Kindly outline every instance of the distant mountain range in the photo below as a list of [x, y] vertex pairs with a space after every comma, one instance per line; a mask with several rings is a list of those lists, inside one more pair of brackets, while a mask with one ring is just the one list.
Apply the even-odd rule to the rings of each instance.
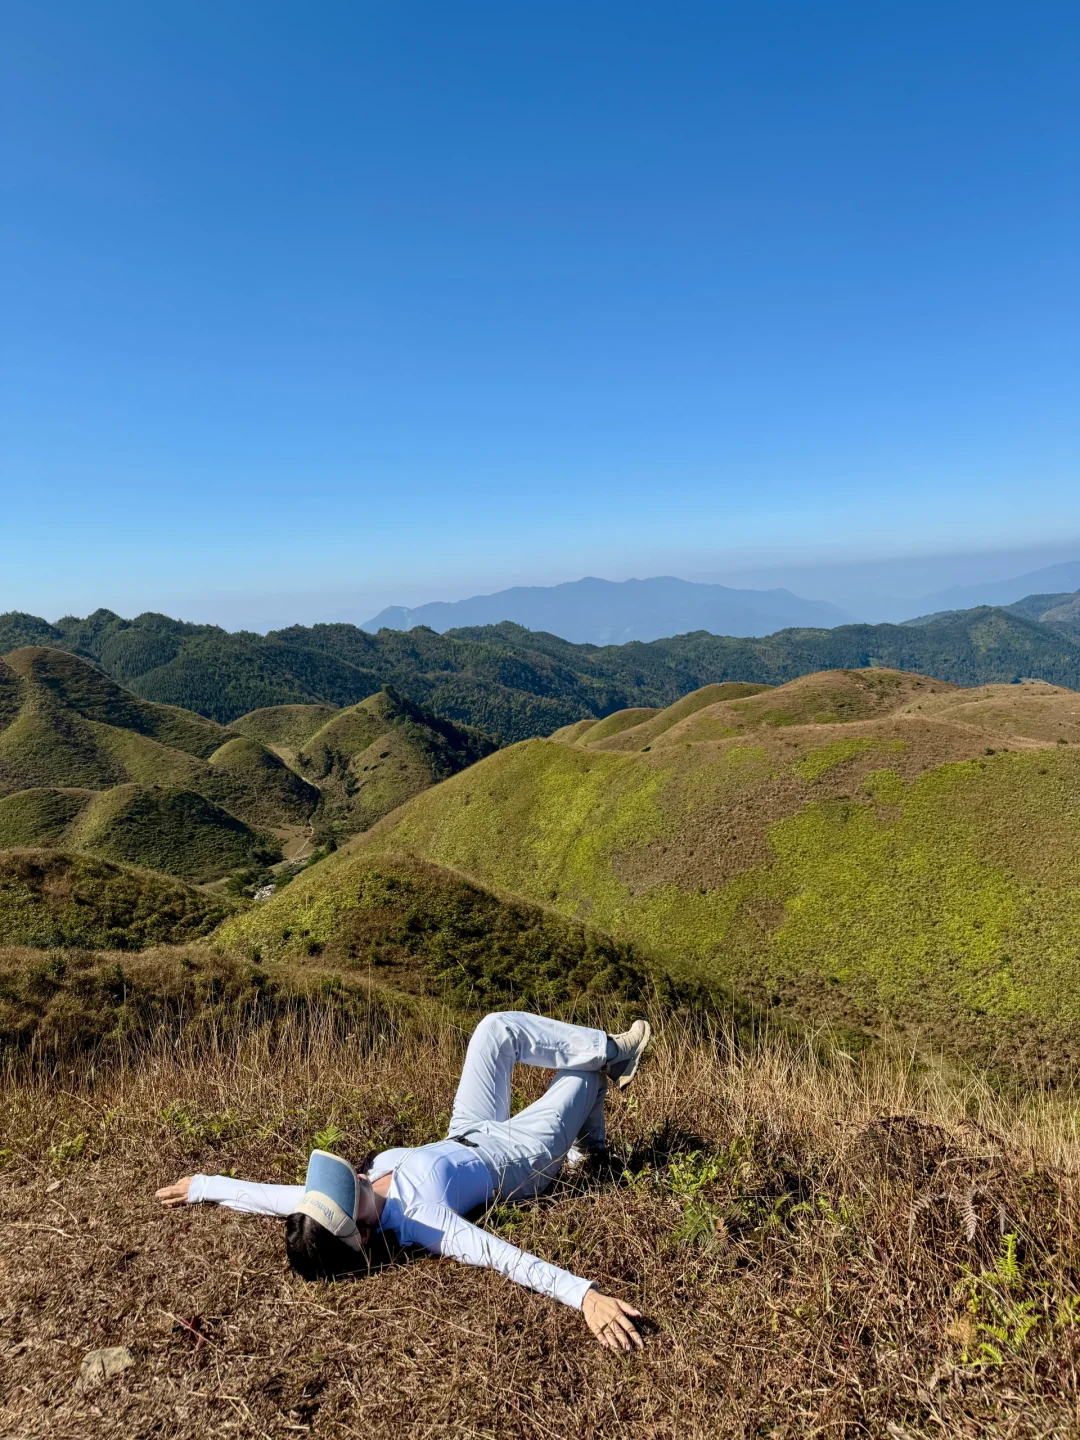
[[834, 627], [854, 618], [828, 602], [806, 600], [785, 589], [761, 590], [729, 588], [718, 584], [699, 584], [668, 576], [616, 582], [590, 577], [553, 586], [518, 587], [454, 602], [434, 602], [413, 608], [390, 606], [360, 627], [374, 634], [381, 629], [408, 630], [422, 624], [441, 634], [456, 628], [494, 625], [507, 620], [534, 631], [545, 631], [575, 643], [601, 646], [653, 640], [700, 630], [739, 637], [763, 636], [788, 627]]
[[[741, 589], [665, 577], [617, 582], [590, 577], [554, 586], [518, 587], [454, 602], [433, 602], [416, 607], [389, 606], [360, 627], [373, 634], [382, 628], [407, 631], [421, 624], [441, 634], [455, 628], [485, 626], [510, 621], [533, 631], [545, 631], [576, 643], [604, 645], [659, 639], [699, 630], [738, 637], [760, 637], [793, 627], [829, 628], [856, 621], [858, 616], [828, 601], [807, 599], [786, 589]], [[890, 600], [881, 619], [896, 623], [979, 606], [1006, 606], [1031, 596], [1076, 592], [1080, 587], [1079, 560], [1049, 566], [1009, 579], [940, 590], [906, 601]]]
[[[922, 597], [918, 603], [919, 615], [958, 611], [986, 605], [1007, 607], [1048, 596], [1057, 596], [1061, 601], [1080, 589], [1080, 559], [1047, 567], [1005, 580], [973, 585], [952, 587]], [[1024, 613], [1032, 613], [1030, 605]]]
[[[764, 638], [717, 635], [701, 630], [669, 638], [602, 647], [580, 645], [511, 623], [458, 629], [442, 635], [427, 627], [370, 634], [349, 624], [297, 626], [263, 636], [182, 622], [150, 613], [129, 621], [103, 609], [84, 619], [69, 617], [53, 623], [20, 612], [0, 616], [0, 655], [26, 645], [81, 655], [141, 699], [189, 709], [227, 726], [258, 707], [287, 705], [351, 707], [389, 685], [406, 700], [449, 720], [480, 728], [505, 743], [542, 735], [585, 718], [599, 719], [625, 707], [669, 705], [692, 689], [727, 681], [775, 685], [818, 670], [885, 665], [965, 685], [1035, 678], [1080, 689], [1080, 618], [1072, 596], [1048, 595], [1017, 603], [1012, 609], [984, 607], [949, 613], [917, 625], [842, 625], [831, 628], [787, 628]], [[259, 731], [260, 743], [301, 749], [309, 738]], [[330, 717], [322, 710], [309, 718], [324, 725]]]

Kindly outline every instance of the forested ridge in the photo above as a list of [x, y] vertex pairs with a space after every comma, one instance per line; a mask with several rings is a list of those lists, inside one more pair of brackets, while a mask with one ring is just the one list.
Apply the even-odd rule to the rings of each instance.
[[68, 616], [54, 623], [16, 611], [0, 616], [0, 654], [22, 645], [46, 645], [82, 655], [142, 698], [193, 710], [224, 724], [260, 707], [290, 703], [354, 704], [389, 684], [406, 698], [451, 719], [482, 728], [506, 743], [551, 732], [562, 725], [637, 705], [663, 706], [705, 684], [728, 680], [778, 684], [818, 670], [883, 665], [922, 673], [965, 686], [1034, 677], [1073, 688], [1080, 686], [1080, 638], [1069, 624], [1044, 622], [1006, 609], [982, 607], [943, 615], [919, 625], [850, 625], [829, 629], [788, 629], [758, 640], [718, 636], [703, 631], [661, 640], [603, 647], [576, 644], [510, 623], [438, 633], [426, 628], [370, 634], [350, 624], [295, 626], [261, 635], [181, 622], [150, 612], [129, 621], [103, 609], [83, 619]]

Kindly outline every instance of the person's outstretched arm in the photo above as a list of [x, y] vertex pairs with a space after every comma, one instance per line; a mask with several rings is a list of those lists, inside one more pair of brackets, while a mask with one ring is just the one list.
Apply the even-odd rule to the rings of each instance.
[[588, 1325], [603, 1346], [631, 1350], [632, 1344], [643, 1345], [630, 1317], [640, 1317], [640, 1311], [611, 1296], [602, 1295], [592, 1283], [524, 1251], [488, 1231], [471, 1224], [445, 1204], [423, 1203], [410, 1206], [405, 1215], [408, 1232], [397, 1236], [404, 1243], [417, 1243], [434, 1253], [495, 1270], [517, 1283], [581, 1311]]
[[237, 1180], [223, 1176], [194, 1175], [183, 1178], [173, 1185], [160, 1188], [155, 1196], [168, 1208], [186, 1204], [215, 1203], [236, 1211], [271, 1216], [285, 1217], [294, 1212], [304, 1195], [304, 1187], [267, 1184]]

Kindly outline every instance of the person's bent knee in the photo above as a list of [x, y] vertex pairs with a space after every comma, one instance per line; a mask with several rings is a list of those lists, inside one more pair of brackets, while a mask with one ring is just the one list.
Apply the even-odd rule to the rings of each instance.
[[500, 1011], [487, 1013], [476, 1025], [474, 1035], [483, 1037], [506, 1038], [513, 1036], [513, 1012]]

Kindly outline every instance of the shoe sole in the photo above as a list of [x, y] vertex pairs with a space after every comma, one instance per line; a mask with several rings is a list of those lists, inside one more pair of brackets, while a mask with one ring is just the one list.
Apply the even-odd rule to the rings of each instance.
[[652, 1031], [649, 1022], [645, 1021], [645, 1033], [643, 1039], [634, 1056], [630, 1068], [616, 1079], [617, 1088], [622, 1089], [629, 1085], [636, 1075], [642, 1058], [651, 1040]]

